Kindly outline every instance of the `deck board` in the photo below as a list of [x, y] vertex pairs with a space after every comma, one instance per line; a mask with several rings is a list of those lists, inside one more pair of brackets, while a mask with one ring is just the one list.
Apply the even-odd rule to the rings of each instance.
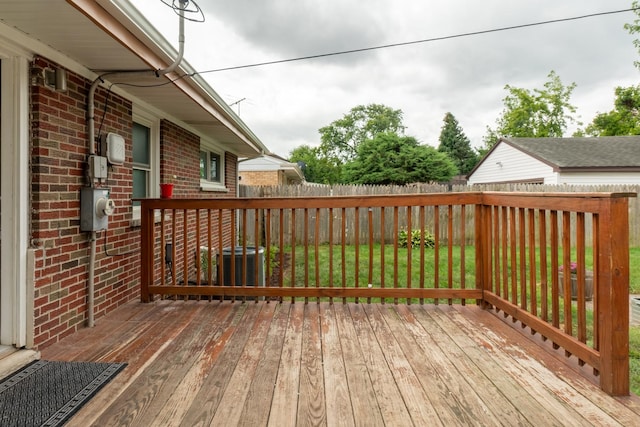
[[[474, 322], [475, 327], [482, 327], [499, 332], [493, 341], [497, 343], [505, 341], [518, 343], [517, 347], [513, 346], [508, 353], [514, 356], [516, 361], [519, 362], [518, 357], [534, 358], [538, 365], [538, 372], [550, 373], [565, 383], [563, 387], [569, 386], [573, 388], [566, 393], [565, 397], [572, 395], [585, 396], [588, 402], [583, 402], [586, 409], [585, 415], [597, 409], [601, 410], [607, 414], [617, 422], [623, 425], [640, 425], [640, 400], [638, 396], [618, 397], [613, 398], [602, 392], [594, 383], [593, 377], [589, 375], [589, 368], [579, 366], [576, 360], [570, 365], [561, 360], [561, 351], [552, 352], [553, 357], [549, 357], [549, 352], [545, 350], [543, 344], [540, 340], [522, 339], [522, 335], [530, 335], [528, 331], [519, 328], [502, 328], [503, 321], [497, 316], [482, 316], [478, 314], [487, 314], [478, 311], [461, 313], [453, 309], [452, 312], [443, 314], [441, 318], [456, 321], [459, 325], [463, 325], [467, 322]], [[593, 419], [600, 421], [607, 418], [599, 412]], [[581, 404], [572, 401], [568, 404], [572, 406]], [[550, 350], [552, 343], [546, 342]], [[475, 333], [476, 339], [481, 335]], [[576, 371], [583, 375], [575, 375]]]
[[401, 346], [386, 323], [384, 318], [377, 305], [362, 305], [363, 308], [372, 327], [372, 331], [379, 341], [381, 350], [404, 402], [406, 408], [414, 425], [438, 425], [439, 418], [433, 406], [424, 402], [429, 402], [429, 398], [419, 379], [404, 354]]
[[362, 304], [349, 305], [354, 332], [360, 345], [362, 357], [362, 362], [366, 367], [382, 418], [387, 425], [412, 425], [412, 419], [406, 405], [397, 405], [396, 402], [404, 400], [385, 356], [386, 351], [394, 346], [393, 337], [386, 335], [376, 335], [373, 329], [373, 325], [368, 320]]
[[[186, 425], [194, 426], [209, 425], [214, 416], [235, 371], [240, 357], [258, 319], [259, 312], [264, 305], [248, 304], [240, 304], [235, 301], [236, 307], [244, 307], [246, 310], [239, 310], [231, 325], [231, 335], [222, 350], [220, 356], [211, 367], [211, 371], [203, 383], [199, 391], [194, 397], [182, 422]], [[256, 367], [249, 366], [248, 370]]]
[[[401, 319], [394, 306], [386, 305], [383, 310], [385, 320], [402, 348], [405, 356], [415, 373], [429, 399], [429, 403], [438, 417], [433, 422], [447, 426], [467, 424], [471, 422], [465, 414], [463, 409], [453, 395], [437, 368], [432, 362], [433, 358], [440, 350], [437, 346], [432, 348], [425, 354], [424, 349], [414, 337], [410, 329], [415, 326]], [[484, 416], [479, 419], [484, 420]]]
[[370, 375], [374, 377], [375, 371], [371, 372], [363, 356], [363, 352], [358, 344], [358, 336], [354, 327], [355, 322], [350, 315], [348, 306], [344, 304], [337, 304], [332, 306], [335, 311], [336, 317], [346, 374], [346, 380], [350, 395], [358, 398], [351, 398], [353, 415], [357, 425], [366, 426], [384, 426], [384, 421], [378, 404]]
[[503, 417], [518, 420], [518, 424], [523, 417], [526, 421], [521, 422], [525, 425], [530, 424], [524, 415], [534, 413], [538, 414], [538, 422], [543, 425], [561, 425], [561, 423], [548, 412], [545, 407], [536, 400], [510, 376], [506, 374], [500, 363], [491, 357], [487, 357], [487, 352], [474, 342], [470, 338], [462, 329], [455, 327], [448, 323], [446, 317], [439, 316], [440, 310], [431, 310], [429, 313], [439, 326], [446, 330], [448, 334], [456, 343], [468, 361], [473, 364], [478, 372], [482, 372], [491, 382], [484, 384], [484, 398], [494, 399], [496, 394], [501, 394], [509, 401], [510, 405], [517, 410], [519, 414], [512, 414], [509, 406], [504, 406]]
[[[463, 334], [451, 335], [460, 329], [454, 328], [441, 328], [431, 314], [441, 312], [437, 309], [427, 310], [418, 306], [412, 306], [410, 311], [426, 331], [442, 329], [448, 333], [439, 335], [437, 344], [448, 357], [447, 361], [455, 367], [459, 377], [464, 378], [471, 389], [479, 391], [477, 395], [492, 414], [500, 416], [500, 422], [504, 424], [526, 426], [531, 424], [519, 411], [509, 399], [502, 387], [504, 384], [497, 385], [484, 373], [485, 367], [493, 361], [486, 357], [479, 359], [479, 365], [473, 362], [471, 358], [466, 355], [463, 349], [468, 342]], [[504, 378], [504, 372], [498, 371], [498, 378]], [[544, 411], [542, 407], [536, 407], [535, 409]]]
[[[192, 341], [193, 346], [193, 352], [184, 352], [190, 355], [184, 361], [182, 366], [173, 367], [173, 378], [167, 382], [170, 395], [162, 399], [156, 399], [155, 405], [149, 407], [149, 419], [153, 419], [152, 425], [165, 426], [175, 426], [179, 425], [194, 396], [198, 393], [205, 379], [211, 372], [211, 367], [219, 354], [225, 342], [223, 337], [233, 318], [231, 305], [220, 307], [219, 314], [215, 316], [209, 316], [204, 320], [205, 324], [200, 330], [205, 334]], [[198, 345], [199, 339], [207, 340], [207, 345]]]
[[[322, 355], [322, 337], [320, 327], [320, 319], [319, 306], [315, 304], [305, 304], [305, 308], [302, 335], [302, 350], [300, 364], [299, 391], [296, 424], [300, 426], [323, 426], [327, 424], [325, 394], [324, 390], [325, 386]], [[283, 425], [274, 422], [273, 426]]]
[[[495, 417], [489, 416], [491, 413], [478, 394], [483, 391], [473, 389], [464, 375], [460, 375], [453, 365], [446, 348], [442, 348], [439, 344], [445, 340], [446, 334], [442, 329], [438, 328], [425, 329], [417, 320], [409, 310], [407, 306], [395, 306], [405, 327], [412, 335], [422, 354], [429, 353], [429, 362], [436, 375], [435, 380], [446, 387], [449, 402], [454, 401], [455, 403], [450, 405], [454, 410], [456, 418], [455, 424], [491, 426], [501, 425]], [[477, 417], [477, 414], [484, 414], [484, 417]]]
[[120, 405], [113, 404], [122, 394], [124, 389], [129, 391], [129, 387], [140, 377], [144, 378], [148, 376], [146, 371], [158, 358], [176, 337], [189, 326], [202, 308], [196, 305], [190, 305], [185, 309], [177, 310], [177, 306], [164, 303], [159, 304], [153, 316], [149, 316], [144, 319], [125, 317], [124, 328], [114, 328], [113, 317], [106, 322], [100, 322], [94, 329], [99, 331], [105, 329], [116, 331], [107, 339], [99, 340], [90, 335], [70, 337], [76, 346], [86, 346], [86, 350], [71, 357], [56, 358], [48, 356], [42, 358], [54, 360], [71, 360], [107, 362], [125, 362], [129, 365], [110, 383], [110, 387], [106, 388], [81, 409], [74, 419], [79, 421], [77, 425], [94, 425], [97, 416], [107, 417], [118, 412]]
[[326, 405], [327, 425], [332, 426], [336, 425], [351, 426], [355, 425], [355, 421], [351, 402], [351, 398], [346, 381], [346, 372], [340, 338], [337, 327], [337, 322], [334, 309], [335, 305], [321, 305], [320, 309], [322, 342], [322, 354]]
[[70, 336], [43, 351], [42, 358], [52, 360], [126, 361], [129, 365], [68, 422], [69, 426], [271, 425], [275, 426], [348, 425], [626, 425], [639, 425], [638, 397], [611, 398], [601, 391], [588, 376], [581, 375], [579, 365], [563, 363], [558, 355], [536, 342], [529, 332], [491, 312], [475, 306], [317, 303], [261, 301], [157, 301], [149, 304], [131, 303], [113, 312], [92, 328]]
[[[482, 340], [495, 358], [502, 366], [505, 372], [510, 375], [522, 386], [528, 391], [530, 395], [553, 413], [559, 425], [584, 426], [596, 424], [607, 425], [617, 425], [615, 421], [610, 418], [594, 405], [585, 406], [578, 393], [567, 387], [565, 383], [552, 372], [541, 365], [539, 361], [520, 351], [517, 346], [513, 345], [507, 340], [495, 334], [490, 334], [477, 328], [470, 328], [470, 322], [462, 316], [455, 316], [455, 320], [459, 322], [459, 326], [469, 329], [476, 340]], [[592, 411], [600, 411], [600, 416], [590, 420], [586, 419], [584, 411]]]
[[[283, 306], [292, 310], [290, 322], [285, 322], [273, 329], [271, 340], [273, 347], [273, 359], [264, 365], [270, 364], [273, 370], [275, 367], [274, 375], [270, 382], [272, 398], [271, 406], [266, 405], [259, 400], [255, 400], [256, 410], [263, 413], [264, 417], [243, 421], [241, 425], [295, 425], [297, 416], [297, 405], [293, 404], [292, 400], [297, 400], [299, 395], [302, 343], [303, 312], [304, 304]], [[266, 394], [256, 395], [256, 399], [264, 399]], [[270, 369], [266, 365], [264, 369]], [[282, 316], [283, 320], [288, 320]]]
[[[266, 337], [262, 354], [259, 358], [255, 374], [251, 380], [249, 388], [244, 405], [238, 418], [238, 425], [267, 425], [271, 410], [269, 405], [265, 405], [263, 401], [276, 401], [274, 396], [276, 380], [281, 367], [281, 363], [287, 363], [292, 361], [293, 357], [287, 357], [283, 354], [285, 337], [287, 336], [287, 328], [290, 316], [289, 310], [291, 306], [273, 303], [274, 309], [273, 319]], [[302, 316], [295, 316], [291, 319], [301, 322]], [[292, 373], [298, 370], [293, 364], [291, 368]], [[293, 394], [288, 396], [294, 395], [298, 390], [292, 390]], [[296, 358], [299, 360], [299, 350]], [[281, 370], [286, 371], [284, 365]]]

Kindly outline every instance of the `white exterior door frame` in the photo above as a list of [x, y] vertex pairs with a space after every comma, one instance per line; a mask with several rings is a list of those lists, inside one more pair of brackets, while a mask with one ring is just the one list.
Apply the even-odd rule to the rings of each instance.
[[1, 75], [0, 79], [2, 115], [0, 120], [1, 162], [2, 177], [0, 189], [1, 199], [1, 248], [2, 260], [0, 264], [0, 345], [10, 345], [19, 348], [33, 346], [33, 293], [29, 294], [28, 289], [33, 289], [33, 277], [34, 273], [33, 252], [29, 248], [29, 148], [29, 57], [23, 53], [12, 51], [10, 47], [3, 45], [0, 38]]

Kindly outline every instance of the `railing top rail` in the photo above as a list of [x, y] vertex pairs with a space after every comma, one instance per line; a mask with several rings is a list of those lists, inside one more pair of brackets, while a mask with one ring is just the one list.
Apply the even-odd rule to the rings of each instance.
[[550, 193], [540, 192], [535, 193], [525, 192], [482, 192], [482, 204], [486, 205], [557, 211], [564, 211], [587, 212], [594, 213], [601, 212], [603, 208], [614, 200], [626, 199], [632, 197], [636, 197], [636, 193], [610, 192], [593, 192], [575, 193], [569, 192], [565, 193], [559, 192]]
[[482, 191], [481, 194], [485, 196], [507, 196], [530, 197], [534, 198], [538, 197], [559, 198], [581, 198], [579, 199], [590, 198], [606, 199], [613, 198], [626, 198], [637, 197], [636, 192], [513, 192], [491, 191]]
[[135, 199], [142, 202], [143, 208], [156, 209], [170, 209], [176, 207], [183, 209], [207, 209], [266, 208], [293, 208], [297, 209], [312, 208], [332, 208], [410, 206], [459, 205], [471, 205], [481, 203], [482, 192], [460, 192], [458, 193], [423, 193], [407, 194], [373, 195], [336, 196], [304, 197], [227, 198], [193, 199], [180, 198], [168, 199]]
[[569, 210], [575, 209], [577, 201], [580, 200], [580, 207], [587, 211], [597, 210], [598, 203], [606, 199], [637, 197], [636, 193], [612, 192], [565, 193], [559, 192], [548, 193], [544, 192], [477, 192], [422, 193], [408, 194], [336, 196], [254, 198], [225, 198], [195, 199], [185, 198], [163, 199], [134, 199], [142, 202], [143, 209], [225, 209], [248, 208], [288, 208], [292, 209], [317, 208], [383, 207], [404, 206], [467, 205], [483, 204], [508, 206], [534, 207], [546, 209]]

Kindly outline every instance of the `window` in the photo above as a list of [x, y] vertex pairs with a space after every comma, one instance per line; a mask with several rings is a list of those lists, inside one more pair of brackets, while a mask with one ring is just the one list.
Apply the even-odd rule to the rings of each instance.
[[[158, 197], [159, 191], [159, 119], [150, 113], [134, 104], [133, 118], [132, 139], [132, 198], [137, 198]], [[132, 221], [134, 226], [139, 225], [140, 217], [140, 202], [133, 202], [133, 206]]]
[[200, 178], [207, 181], [221, 183], [221, 164], [220, 155], [212, 152], [200, 151]]
[[208, 150], [207, 148], [203, 148], [200, 152], [200, 186], [203, 191], [228, 191], [224, 185], [224, 167], [223, 156], [217, 152]]
[[[148, 127], [138, 123], [134, 123], [132, 135], [133, 147], [133, 198], [144, 198], [150, 196], [151, 153], [151, 143], [150, 139], [151, 129]], [[140, 202], [134, 202], [134, 206], [139, 206]]]

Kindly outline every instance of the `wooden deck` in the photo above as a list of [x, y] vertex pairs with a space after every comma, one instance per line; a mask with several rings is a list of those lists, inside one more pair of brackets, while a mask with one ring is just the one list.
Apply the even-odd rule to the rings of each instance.
[[315, 303], [164, 301], [146, 304], [130, 303], [101, 319], [95, 328], [83, 330], [42, 351], [42, 359], [128, 362], [128, 366], [71, 420], [69, 426], [273, 425], [278, 426], [303, 425], [423, 426], [440, 425], [623, 425], [640, 425], [640, 401], [636, 396], [616, 398], [607, 395], [587, 377], [574, 371], [582, 368], [569, 366], [549, 351], [529, 339], [527, 329], [509, 325], [498, 315], [475, 306]]

